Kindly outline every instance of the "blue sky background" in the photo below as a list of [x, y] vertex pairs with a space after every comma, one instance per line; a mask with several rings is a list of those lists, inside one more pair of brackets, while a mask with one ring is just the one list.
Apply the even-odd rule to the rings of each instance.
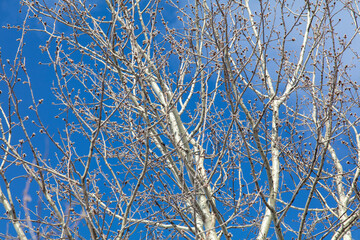
[[[55, 78], [54, 74], [51, 67], [37, 64], [40, 61], [47, 61], [47, 55], [41, 52], [38, 45], [46, 40], [42, 36], [41, 34], [31, 33], [26, 35], [25, 39], [26, 45], [24, 49], [24, 54], [26, 57], [26, 65], [31, 79], [35, 97], [38, 99], [45, 99], [44, 103], [40, 108], [41, 117], [46, 123], [51, 124], [50, 127], [54, 126], [53, 130], [60, 128], [63, 124], [60, 117], [60, 119], [54, 119], [54, 115], [58, 113], [57, 108], [52, 105], [56, 100], [51, 91], [52, 82]], [[12, 61], [18, 47], [18, 42], [15, 40], [20, 37], [20, 32], [12, 29], [10, 30], [0, 28], [0, 42], [1, 52], [3, 60], [9, 59]], [[12, 1], [0, 0], [0, 25], [4, 25], [9, 24], [13, 25], [22, 24], [23, 16], [24, 13], [18, 14], [19, 6], [18, 1]], [[32, 113], [26, 107], [31, 104], [31, 100], [27, 86], [22, 87], [18, 83], [17, 92], [23, 100], [22, 104], [24, 113], [31, 115]], [[51, 155], [55, 149], [46, 137], [39, 135], [37, 147], [46, 154]], [[17, 188], [19, 192], [13, 194], [21, 196], [24, 188], [23, 181], [19, 180], [18, 184], [15, 179], [14, 185], [19, 184]], [[0, 221], [0, 231], [2, 233], [12, 229], [12, 225], [1, 224], [6, 221]], [[6, 102], [7, 96], [4, 92], [0, 97], [0, 103]], [[355, 239], [360, 238], [359, 230], [358, 232], [353, 232], [353, 236]], [[354, 72], [354, 77], [358, 78], [360, 75], [358, 70]], [[342, 21], [343, 27], [346, 30], [347, 21]], [[0, 216], [2, 216], [3, 210], [2, 206], [0, 206]], [[295, 204], [300, 204], [301, 198], [298, 198]], [[11, 178], [12, 174], [10, 170], [7, 177]], [[0, 89], [5, 88], [0, 82]], [[14, 176], [18, 175], [18, 172], [13, 172]], [[35, 185], [32, 191], [37, 190]], [[19, 134], [18, 139], [23, 138]], [[348, 58], [349, 62], [351, 61], [351, 57]], [[32, 203], [36, 204], [36, 200]]]

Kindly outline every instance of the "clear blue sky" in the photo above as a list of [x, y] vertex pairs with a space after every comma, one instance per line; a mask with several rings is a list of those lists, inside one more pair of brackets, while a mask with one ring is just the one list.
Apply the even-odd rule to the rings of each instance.
[[[38, 99], [46, 99], [40, 109], [41, 117], [43, 118], [44, 122], [51, 123], [54, 130], [63, 124], [60, 119], [54, 119], [54, 115], [58, 113], [56, 108], [51, 103], [56, 101], [51, 91], [52, 82], [55, 78], [51, 67], [39, 65], [39, 61], [47, 61], [47, 55], [41, 52], [38, 47], [40, 43], [43, 43], [45, 39], [43, 39], [41, 34], [34, 33], [26, 34], [26, 46], [24, 50], [24, 54], [26, 57], [26, 64], [32, 83], [35, 96]], [[22, 24], [23, 16], [24, 12], [19, 14], [19, 6], [18, 1], [14, 1], [0, 0], [0, 25], [3, 26], [9, 23], [11, 25], [17, 25]], [[10, 59], [11, 62], [18, 48], [18, 42], [15, 40], [20, 37], [20, 32], [15, 30], [9, 30], [1, 28], [0, 31], [0, 44], [3, 60]], [[17, 92], [22, 97], [24, 102], [22, 111], [31, 113], [28, 111], [27, 106], [31, 104], [29, 95], [26, 87], [23, 88], [19, 87]], [[43, 152], [51, 152], [53, 149], [46, 138], [39, 138], [39, 144], [38, 148], [43, 148]], [[12, 229], [12, 225], [1, 224], [6, 221], [0, 221], [0, 233], [6, 232], [8, 228]], [[19, 192], [14, 192], [15, 195], [21, 196], [24, 188], [23, 181], [18, 181], [20, 185], [16, 188]], [[4, 90], [2, 95], [0, 97], [0, 103], [6, 102], [7, 96]], [[353, 237], [356, 239], [360, 239], [360, 232], [353, 232]], [[360, 76], [359, 71], [354, 71], [354, 77], [358, 78]], [[2, 216], [4, 210], [2, 206], [0, 206], [0, 215]], [[3, 84], [0, 84], [0, 89], [6, 89]], [[343, 21], [344, 28], [346, 28], [346, 21]], [[19, 173], [14, 172], [14, 176]], [[3, 184], [0, 180], [0, 186]], [[17, 138], [21, 138], [20, 134]], [[352, 62], [349, 57], [349, 62]], [[9, 176], [13, 175], [10, 172]], [[360, 47], [360, 41], [358, 45]]]

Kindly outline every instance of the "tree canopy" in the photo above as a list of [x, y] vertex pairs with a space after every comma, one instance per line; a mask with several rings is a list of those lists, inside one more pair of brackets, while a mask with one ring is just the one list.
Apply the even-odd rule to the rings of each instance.
[[[19, 35], [17, 52], [11, 60], [1, 60], [0, 131], [0, 190], [1, 236], [6, 239], [257, 239], [354, 239], [359, 236], [360, 198], [358, 182], [360, 173], [359, 92], [359, 2], [328, 0], [259, 0], [196, 0], [192, 1], [154, 0], [114, 0], [96, 1], [74, 0], [22, 0], [20, 15], [24, 21], [18, 26], [9, 22], [8, 32], [17, 30]], [[25, 61], [35, 52], [41, 55], [36, 72], [31, 71], [35, 64]]]

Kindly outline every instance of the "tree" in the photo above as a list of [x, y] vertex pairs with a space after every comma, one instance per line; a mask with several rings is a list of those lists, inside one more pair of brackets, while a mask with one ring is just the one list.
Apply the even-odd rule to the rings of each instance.
[[[325, 239], [351, 239], [359, 234], [359, 199], [358, 179], [360, 174], [359, 91], [356, 68], [359, 64], [358, 45], [359, 32], [358, 19], [360, 11], [357, 1], [306, 0], [302, 1], [197, 0], [192, 3], [154, 0], [148, 1], [105, 0], [96, 4], [73, 0], [43, 1], [23, 0], [24, 25], [9, 27], [20, 29], [19, 49], [13, 61], [2, 64], [1, 83], [8, 88], [2, 92], [1, 119], [1, 178], [0, 199], [6, 216], [3, 222], [11, 223], [13, 229], [2, 233], [5, 238], [34, 239], [233, 239]], [[45, 72], [49, 65], [54, 74], [52, 91], [56, 99], [52, 108], [53, 121], [44, 121], [42, 92], [32, 88], [33, 77], [27, 72], [24, 53], [26, 36], [35, 32], [47, 39], [38, 46], [49, 60], [41, 63]], [[32, 103], [22, 101], [21, 83], [27, 84]], [[39, 137], [49, 139], [50, 145], [43, 150]]]

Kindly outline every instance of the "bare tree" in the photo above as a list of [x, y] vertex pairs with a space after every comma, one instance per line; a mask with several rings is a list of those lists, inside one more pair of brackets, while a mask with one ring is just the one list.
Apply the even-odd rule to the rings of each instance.
[[[6, 215], [2, 222], [11, 223], [11, 229], [1, 234], [8, 239], [224, 239], [352, 239], [359, 235], [359, 199], [358, 181], [360, 172], [359, 89], [357, 78], [359, 31], [358, 19], [360, 12], [358, 1], [313, 0], [301, 1], [197, 0], [193, 1], [123, 0], [99, 1], [95, 4], [80, 0], [23, 0], [24, 24], [12, 27], [22, 30], [18, 51], [13, 61], [2, 64], [1, 81], [3, 91], [1, 101], [1, 171], [0, 200]], [[55, 75], [52, 91], [56, 99], [51, 113], [47, 113], [42, 107], [41, 93], [30, 86], [36, 79], [27, 72], [24, 53], [26, 35], [40, 32], [45, 40], [39, 47], [50, 61], [41, 63], [45, 70], [51, 67]], [[31, 102], [21, 102], [20, 83], [26, 83]], [[45, 154], [39, 139], [41, 135], [50, 141], [51, 153]], [[44, 114], [52, 114], [55, 118], [58, 124], [44, 120]]]

